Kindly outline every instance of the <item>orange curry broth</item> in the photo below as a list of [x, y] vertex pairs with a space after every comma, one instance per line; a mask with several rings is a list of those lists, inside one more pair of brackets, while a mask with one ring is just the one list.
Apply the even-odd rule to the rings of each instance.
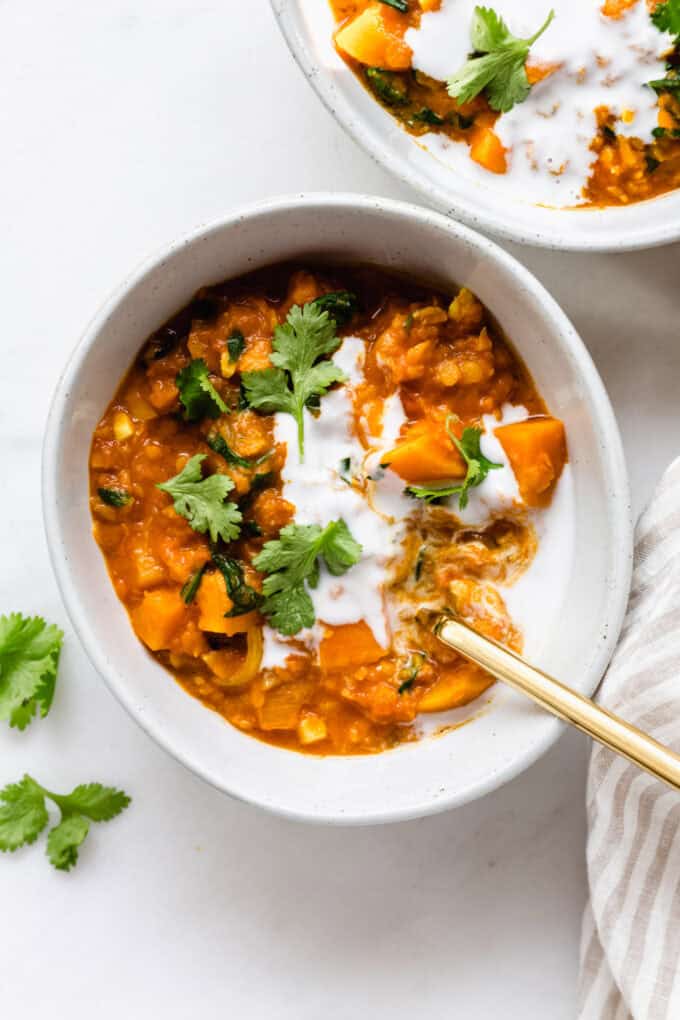
[[[241, 536], [227, 551], [244, 564], [245, 580], [259, 590], [262, 580], [250, 561], [294, 517], [295, 508], [281, 496], [285, 445], [274, 441], [273, 417], [239, 408], [239, 372], [268, 367], [273, 331], [292, 307], [334, 290], [347, 289], [358, 295], [360, 313], [340, 332], [366, 341], [365, 378], [355, 394], [357, 434], [380, 421], [383, 398], [398, 388], [408, 420], [434, 419], [442, 423], [454, 412], [464, 425], [478, 423], [482, 414], [496, 412], [505, 401], [524, 404], [533, 416], [546, 413], [529, 375], [490, 316], [467, 290], [461, 292], [448, 315], [450, 296], [369, 268], [299, 268], [283, 265], [205, 290], [147, 341], [94, 432], [90, 460], [91, 504], [95, 537], [103, 553], [114, 586], [139, 637], [188, 692], [247, 733], [279, 746], [321, 754], [374, 753], [414, 737], [413, 722], [419, 711], [457, 707], [475, 698], [492, 682], [490, 677], [441, 646], [431, 634], [431, 619], [415, 622], [412, 638], [422, 664], [416, 679], [405, 685], [404, 661], [377, 646], [366, 623], [328, 629], [320, 653], [324, 671], [301, 644], [284, 669], [259, 671], [263, 621], [257, 612], [226, 620], [224, 614], [231, 607], [221, 575], [208, 566], [194, 602], [185, 605], [179, 591], [195, 571], [211, 561], [210, 542], [174, 511], [171, 498], [156, 487], [179, 472], [193, 454], [204, 453], [203, 474], [220, 472], [232, 478], [244, 519]], [[478, 597], [485, 575], [502, 580], [505, 559], [531, 558], [536, 548], [532, 528], [524, 521], [496, 521], [481, 533], [465, 531], [451, 514], [435, 507], [425, 512], [427, 534], [410, 533], [395, 572], [396, 583], [414, 575], [414, 562], [424, 539], [437, 551], [416, 569], [415, 599], [425, 594], [452, 605], [480, 629], [518, 649], [522, 644], [499, 595], [491, 587]], [[232, 413], [191, 425], [182, 418], [175, 377], [194, 358], [204, 358], [215, 386]], [[259, 462], [252, 468], [233, 467], [207, 445], [205, 436], [215, 427], [238, 455]], [[242, 331], [246, 346], [235, 365], [228, 358], [226, 341], [235, 329]], [[101, 489], [124, 489], [133, 499], [121, 508], [107, 505], [98, 494]], [[485, 617], [480, 603], [495, 609]]]
[[[445, 84], [411, 68], [412, 51], [403, 39], [407, 28], [418, 27], [423, 12], [438, 9], [442, 0], [411, 0], [409, 12], [404, 14], [375, 0], [329, 0], [339, 29], [335, 36], [367, 9], [378, 10], [389, 42], [367, 55], [367, 61], [353, 59], [337, 44], [337, 52], [377, 101], [412, 135], [420, 136], [430, 132], [440, 133], [469, 146], [470, 158], [492, 173], [503, 174], [507, 169], [507, 153], [493, 127], [499, 115], [491, 109], [482, 94], [462, 106], [449, 96]], [[680, 132], [680, 100], [669, 92], [659, 96], [659, 126], [669, 134], [645, 145], [641, 140], [615, 134], [615, 119], [604, 106], [596, 111], [600, 129], [591, 146], [597, 157], [584, 193], [587, 203], [577, 207], [624, 205], [658, 196], [680, 187], [680, 137], [672, 137], [673, 132]], [[405, 97], [396, 101], [393, 91], [382, 95], [366, 75], [373, 60], [384, 72], [381, 82]], [[635, 0], [605, 0], [602, 9], [606, 17], [619, 17]], [[557, 68], [527, 64], [529, 82], [536, 84]], [[433, 123], [421, 119], [423, 110], [428, 110], [446, 123]], [[672, 63], [678, 62], [675, 52], [669, 56]], [[649, 0], [650, 9], [656, 6], [656, 0]]]

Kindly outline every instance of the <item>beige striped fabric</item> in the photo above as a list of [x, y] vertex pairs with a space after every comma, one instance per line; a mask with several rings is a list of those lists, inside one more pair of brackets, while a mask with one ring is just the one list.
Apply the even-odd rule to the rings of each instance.
[[[578, 1020], [680, 1020], [680, 795], [596, 744], [590, 762], [587, 793], [589, 830], [587, 856], [590, 897], [583, 921]], [[668, 469], [650, 505], [638, 523], [632, 591], [622, 637], [598, 696], [604, 705], [680, 752], [680, 459]]]

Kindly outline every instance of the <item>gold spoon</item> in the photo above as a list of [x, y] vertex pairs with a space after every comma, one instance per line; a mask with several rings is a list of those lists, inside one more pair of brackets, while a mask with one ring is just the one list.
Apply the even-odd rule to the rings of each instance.
[[642, 769], [676, 789], [680, 789], [680, 757], [643, 732], [526, 662], [520, 657], [493, 640], [483, 636], [456, 618], [442, 615], [435, 625], [435, 632], [441, 641], [513, 688], [530, 697], [542, 707], [559, 718], [573, 725], [616, 753], [621, 755]]

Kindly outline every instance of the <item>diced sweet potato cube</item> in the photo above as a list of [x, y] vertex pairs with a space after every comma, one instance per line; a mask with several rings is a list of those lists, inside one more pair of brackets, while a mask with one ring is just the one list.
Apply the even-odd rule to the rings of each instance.
[[239, 633], [245, 633], [258, 622], [258, 613], [255, 611], [231, 617], [224, 616], [233, 608], [233, 602], [228, 596], [224, 579], [219, 570], [203, 575], [196, 597], [196, 602], [200, 612], [198, 625], [201, 630], [232, 636]]
[[503, 174], [507, 171], [506, 151], [499, 137], [490, 127], [477, 126], [473, 129], [470, 150], [470, 158], [494, 174]]
[[546, 503], [554, 486], [559, 479], [567, 459], [567, 449], [564, 425], [559, 419], [546, 416], [533, 418], [499, 427], [495, 433], [507, 455], [516, 478], [521, 495], [527, 506], [540, 506]]
[[382, 463], [389, 466], [399, 477], [410, 483], [422, 483], [460, 478], [465, 476], [466, 467], [462, 457], [451, 441], [444, 423], [424, 420], [410, 427], [394, 449], [382, 457]]
[[427, 690], [418, 703], [418, 710], [424, 712], [440, 712], [459, 707], [468, 703], [476, 698], [494, 682], [491, 676], [473, 666], [461, 665], [444, 671], [432, 687]]
[[371, 629], [365, 621], [327, 628], [319, 648], [319, 662], [321, 670], [326, 673], [351, 669], [378, 661], [386, 655], [386, 651], [376, 640]]
[[228, 622], [224, 615], [233, 608], [233, 602], [228, 596], [224, 579], [219, 570], [203, 575], [196, 597], [196, 603], [200, 612], [198, 625], [200, 629], [214, 633], [227, 633], [226, 627]]
[[384, 5], [374, 3], [369, 6], [348, 24], [340, 29], [335, 38], [338, 48], [350, 57], [365, 65], [393, 70], [407, 70], [411, 65], [412, 51], [403, 38], [403, 31], [409, 24], [395, 11], [385, 9]]
[[153, 652], [169, 648], [184, 620], [187, 609], [177, 589], [160, 588], [145, 593], [142, 603], [131, 611], [132, 624], [138, 636]]

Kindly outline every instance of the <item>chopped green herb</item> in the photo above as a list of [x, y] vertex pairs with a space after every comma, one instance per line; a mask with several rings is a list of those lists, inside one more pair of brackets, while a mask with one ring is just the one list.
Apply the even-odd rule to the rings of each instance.
[[358, 308], [358, 300], [356, 295], [348, 291], [338, 291], [325, 294], [310, 303], [319, 312], [327, 312], [331, 319], [335, 321], [337, 327], [340, 328], [348, 324], [357, 312]]
[[202, 578], [207, 565], [206, 563], [190, 576], [183, 586], [180, 591], [180, 596], [187, 605], [193, 602], [199, 589]]
[[652, 156], [646, 153], [645, 158], [646, 167], [649, 174], [653, 173], [660, 165], [660, 161]]
[[243, 333], [238, 329], [234, 329], [229, 337], [227, 341], [227, 348], [230, 362], [233, 363], [237, 362], [242, 353], [245, 348], [245, 339]]
[[238, 538], [242, 516], [236, 504], [231, 502], [224, 503], [225, 496], [235, 487], [232, 480], [225, 475], [215, 474], [203, 479], [201, 465], [207, 455], [198, 453], [190, 459], [179, 474], [165, 482], [157, 485], [160, 490], [167, 493], [172, 497], [175, 511], [186, 519], [194, 530], [200, 533], [209, 533], [213, 543], [221, 539], [226, 542], [230, 542]]
[[230, 464], [241, 467], [245, 469], [251, 469], [258, 466], [270, 457], [272, 451], [268, 451], [259, 458], [250, 459], [241, 456], [231, 449], [227, 442], [219, 432], [215, 432], [209, 434], [206, 438], [206, 442], [214, 452], [221, 456]]
[[304, 409], [311, 397], [324, 395], [333, 383], [345, 381], [346, 377], [340, 368], [326, 357], [337, 349], [341, 342], [337, 335], [335, 320], [325, 311], [319, 311], [311, 302], [302, 307], [294, 306], [289, 313], [286, 323], [275, 330], [271, 360], [275, 367], [242, 374], [242, 381], [249, 406], [265, 413], [282, 412], [291, 414], [297, 423], [298, 444], [300, 460], [304, 460]]
[[490, 107], [499, 112], [507, 112], [527, 98], [531, 88], [526, 72], [525, 65], [530, 48], [549, 26], [554, 18], [554, 10], [550, 12], [540, 29], [527, 39], [515, 37], [510, 31], [504, 21], [492, 8], [477, 6], [474, 11], [471, 29], [471, 48], [474, 54], [459, 71], [447, 80], [448, 93], [461, 104], [467, 103], [485, 90]]
[[339, 519], [322, 528], [317, 525], [288, 525], [282, 529], [278, 539], [267, 542], [253, 562], [255, 567], [266, 575], [263, 585], [264, 602], [263, 610], [271, 625], [285, 635], [294, 635], [304, 628], [312, 626], [315, 621], [315, 610], [307, 588], [314, 588], [318, 585], [321, 557], [331, 574], [339, 577], [360, 560], [362, 548], [355, 540], [344, 521]]
[[411, 118], [413, 121], [430, 125], [437, 126], [442, 126], [445, 122], [444, 118], [428, 107], [424, 107], [419, 111], [414, 113]]
[[617, 138], [616, 132], [609, 126], [605, 125], [602, 129], [603, 134], [607, 140], [615, 142]]
[[346, 457], [341, 459], [339, 463], [338, 475], [347, 485], [352, 485], [352, 480], [350, 472], [351, 470], [351, 457]]
[[373, 67], [368, 67], [365, 71], [367, 82], [376, 96], [389, 106], [402, 106], [409, 103], [409, 98], [407, 92], [398, 86], [399, 79], [390, 72]]
[[23, 845], [32, 844], [49, 823], [45, 799], [51, 800], [60, 810], [61, 821], [49, 831], [47, 842], [47, 856], [53, 866], [60, 870], [69, 871], [77, 862], [79, 848], [88, 834], [91, 822], [109, 821], [124, 810], [130, 802], [130, 798], [122, 791], [96, 783], [77, 786], [69, 795], [60, 795], [47, 790], [27, 774], [20, 782], [8, 785], [0, 791], [0, 851], [13, 852]]
[[668, 76], [662, 79], [653, 80], [647, 83], [648, 86], [658, 93], [667, 92], [675, 94], [680, 94], [680, 78], [673, 69]]
[[403, 324], [404, 328], [408, 333], [411, 330], [414, 322], [414, 317], [413, 313], [409, 313], [405, 318]]
[[409, 9], [408, 0], [380, 0], [378, 1], [397, 10], [402, 13], [408, 13]]
[[194, 359], [177, 375], [176, 382], [184, 409], [184, 417], [186, 421], [196, 421], [206, 418], [216, 418], [221, 413], [228, 413], [228, 408], [210, 380], [207, 364], [203, 359]]
[[97, 491], [100, 498], [104, 503], [112, 507], [119, 508], [126, 506], [131, 502], [132, 497], [128, 491], [122, 488], [108, 488], [100, 487]]
[[486, 478], [490, 470], [501, 468], [503, 465], [492, 462], [482, 454], [480, 445], [482, 430], [474, 426], [464, 429], [460, 440], [453, 432], [451, 425], [454, 416], [447, 418], [447, 430], [449, 437], [462, 456], [467, 466], [466, 476], [462, 483], [447, 487], [439, 488], [420, 486], [409, 486], [406, 490], [407, 494], [423, 500], [429, 504], [448, 497], [457, 496], [461, 510], [467, 506], [469, 490], [480, 485]]
[[215, 565], [220, 571], [225, 581], [227, 592], [233, 604], [232, 608], [224, 615], [228, 617], [240, 616], [260, 607], [263, 600], [261, 594], [244, 581], [243, 569], [240, 563], [236, 560], [219, 553], [214, 553], [212, 560]]
[[39, 711], [41, 718], [46, 717], [52, 704], [63, 637], [63, 633], [57, 626], [47, 623], [40, 617], [25, 617], [19, 613], [13, 613], [7, 616], [0, 616], [0, 720], [9, 720], [9, 725], [23, 731]]

